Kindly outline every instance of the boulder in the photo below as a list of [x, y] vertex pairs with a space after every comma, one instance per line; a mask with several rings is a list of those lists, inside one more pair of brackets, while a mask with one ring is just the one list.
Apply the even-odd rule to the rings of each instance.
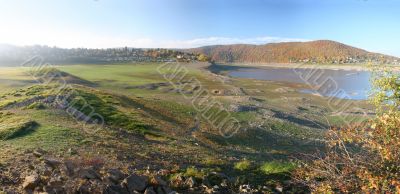
[[72, 155], [76, 155], [77, 153], [77, 151], [71, 148], [69, 148], [68, 151], [69, 154]]
[[166, 181], [165, 181], [161, 178], [158, 176], [154, 176], [153, 178], [152, 176], [151, 183], [152, 184], [155, 186], [166, 186], [168, 185]]
[[83, 169], [79, 171], [79, 174], [81, 178], [86, 179], [97, 179], [101, 180], [101, 177], [95, 170], [91, 169]]
[[80, 185], [78, 185], [78, 187], [76, 191], [76, 193], [83, 194], [88, 194], [92, 193], [92, 190], [89, 184], [87, 183], [80, 183]]
[[114, 183], [118, 183], [123, 180], [126, 176], [124, 173], [117, 169], [111, 169], [107, 171], [108, 177], [109, 180]]
[[171, 181], [171, 182], [174, 187], [178, 187], [179, 188], [183, 186], [184, 186], [185, 180], [185, 178], [181, 175], [179, 174], [175, 176]]
[[157, 192], [155, 193], [160, 194], [166, 194], [177, 193], [173, 191], [168, 187], [164, 186], [160, 187], [157, 188]]
[[43, 156], [46, 152], [42, 149], [35, 149], [37, 150], [33, 151], [33, 155], [39, 158]]
[[242, 193], [251, 193], [252, 191], [251, 186], [249, 185], [242, 185], [239, 187], [239, 191]]
[[48, 186], [44, 186], [43, 189], [44, 192], [41, 193], [53, 194], [64, 193], [66, 193], [65, 189], [64, 188], [60, 186], [56, 187]]
[[145, 190], [144, 194], [158, 194], [154, 191], [153, 187], [149, 187]]
[[51, 177], [48, 183], [48, 186], [55, 187], [60, 187], [64, 185], [63, 178], [61, 176], [57, 175], [52, 177]]
[[165, 169], [162, 169], [158, 171], [157, 174], [162, 176], [166, 176], [172, 173], [170, 171]]
[[212, 188], [212, 193], [219, 193], [220, 191], [220, 187], [218, 185], [214, 185]]
[[226, 175], [222, 173], [214, 172], [212, 172], [207, 175], [207, 176], [203, 178], [203, 184], [208, 185], [206, 186], [220, 185], [224, 182], [225, 182], [229, 181], [229, 177]]
[[196, 186], [196, 182], [194, 178], [192, 177], [188, 177], [190, 178], [187, 178], [184, 184], [186, 184], [184, 185], [190, 188], [194, 188]]
[[71, 161], [65, 161], [64, 163], [65, 167], [65, 171], [68, 176], [73, 176], [75, 173], [75, 164]]
[[282, 193], [283, 191], [283, 187], [279, 185], [278, 184], [275, 188], [275, 189], [277, 192]]
[[44, 170], [43, 168], [41, 172], [40, 170], [40, 174], [43, 176], [46, 176], [47, 177], [51, 176], [52, 172], [50, 169], [46, 168], [44, 168]]
[[23, 185], [22, 185], [25, 190], [33, 190], [37, 187], [40, 182], [40, 178], [38, 174], [35, 174], [25, 177], [25, 179], [23, 183]]
[[227, 180], [223, 180], [221, 184], [220, 183], [221, 187], [226, 188], [228, 187], [228, 181]]
[[105, 194], [129, 194], [128, 190], [127, 189], [124, 185], [110, 185], [106, 187], [103, 192]]
[[128, 189], [129, 192], [133, 193], [134, 191], [138, 191], [143, 192], [146, 188], [148, 184], [148, 177], [144, 176], [140, 176], [135, 174], [133, 174], [131, 175], [125, 179], [124, 179], [123, 183], [125, 184]]
[[158, 187], [156, 191], [157, 194], [164, 194], [164, 192], [162, 188], [163, 187]]
[[44, 163], [49, 166], [53, 168], [54, 169], [58, 167], [61, 163], [61, 162], [56, 159], [49, 158], [45, 158], [47, 159], [44, 159]]

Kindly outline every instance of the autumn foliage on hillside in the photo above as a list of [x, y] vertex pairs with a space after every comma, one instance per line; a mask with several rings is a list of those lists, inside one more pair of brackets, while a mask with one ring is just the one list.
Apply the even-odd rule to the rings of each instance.
[[400, 101], [400, 78], [398, 73], [387, 71], [380, 71], [378, 76], [374, 81], [375, 90], [373, 101], [377, 107], [377, 117], [369, 121], [362, 124], [358, 124], [351, 127], [330, 129], [327, 135], [327, 150], [322, 154], [312, 156], [310, 161], [302, 168], [296, 172], [296, 176], [299, 181], [308, 186], [316, 193], [400, 193], [400, 113], [399, 109]]
[[396, 58], [379, 54], [367, 52], [367, 51], [333, 41], [321, 40], [322, 41], [300, 42], [274, 43], [263, 45], [247, 45], [243, 44], [239, 45], [208, 46], [189, 50], [192, 52], [205, 54], [213, 60], [217, 62], [236, 62], [259, 63], [296, 63], [300, 62], [313, 63], [358, 63], [370, 61], [393, 62]]

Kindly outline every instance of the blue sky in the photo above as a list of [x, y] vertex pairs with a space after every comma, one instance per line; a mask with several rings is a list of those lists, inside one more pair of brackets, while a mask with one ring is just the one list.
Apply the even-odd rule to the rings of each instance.
[[300, 41], [324, 39], [334, 40], [358, 47], [373, 51], [400, 56], [400, 10], [400, 1], [392, 0], [195, 0], [56, 0], [0, 0], [0, 43], [5, 43], [19, 45], [45, 44], [51, 46], [68, 47], [87, 47], [96, 48], [128, 46], [133, 47], [195, 47], [210, 44], [221, 44], [244, 43], [261, 44], [270, 42], [291, 41]]

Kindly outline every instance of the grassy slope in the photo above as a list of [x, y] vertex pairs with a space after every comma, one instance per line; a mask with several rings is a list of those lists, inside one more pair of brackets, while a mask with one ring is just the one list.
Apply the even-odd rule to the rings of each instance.
[[[159, 88], [153, 90], [127, 87], [128, 86], [137, 86], [154, 83], [166, 82], [163, 78], [156, 70], [159, 64], [142, 64], [138, 65], [120, 64], [114, 64], [110, 65], [84, 65], [62, 66], [59, 69], [83, 79], [98, 84], [97, 88], [111, 93], [124, 95], [132, 97], [146, 97], [140, 100], [156, 112], [165, 112], [165, 114], [172, 114], [172, 118], [178, 116], [183, 120], [193, 120], [192, 116], [194, 111], [189, 102], [175, 92], [167, 92]], [[217, 90], [231, 89], [231, 84], [244, 89], [248, 95], [263, 100], [262, 106], [266, 108], [277, 110], [291, 114], [303, 114], [315, 117], [315, 111], [323, 111], [324, 101], [323, 99], [305, 94], [300, 94], [294, 91], [283, 93], [275, 92], [280, 88], [298, 88], [302, 86], [298, 84], [285, 84], [242, 79], [233, 81], [230, 85], [221, 83], [218, 79], [212, 78], [196, 68], [189, 67], [190, 71], [190, 76], [194, 76], [200, 80], [204, 88], [211, 90]], [[7, 68], [2, 75], [4, 80], [14, 80], [12, 79], [24, 80], [17, 87], [25, 85], [30, 85], [29, 81], [30, 77], [24, 77], [22, 73], [23, 69], [16, 70]], [[216, 97], [228, 107], [232, 102], [241, 101], [245, 104], [250, 104], [254, 103], [240, 98], [240, 96], [228, 96], [222, 95]], [[301, 98], [308, 98], [314, 102], [318, 110], [298, 111], [299, 105], [303, 99]], [[241, 113], [234, 113], [238, 119], [247, 122], [257, 119], [258, 112], [243, 112]], [[157, 100], [162, 101], [155, 106], [151, 102]], [[128, 102], [133, 107], [137, 106], [137, 103]], [[322, 123], [324, 118], [314, 118]], [[338, 122], [334, 117], [332, 121]], [[10, 88], [16, 87], [14, 86], [7, 86]], [[286, 97], [283, 100], [282, 96]], [[2, 82], [3, 84], [8, 82]]]
[[[79, 78], [97, 84], [92, 87], [72, 85], [83, 92], [96, 109], [117, 122], [107, 122], [107, 127], [94, 134], [88, 132], [88, 127], [72, 118], [63, 111], [50, 108], [40, 110], [23, 107], [0, 111], [6, 113], [11, 112], [15, 118], [34, 120], [40, 125], [31, 133], [5, 141], [0, 141], [0, 145], [3, 149], [0, 153], [0, 161], [9, 161], [14, 155], [22, 154], [27, 150], [39, 147], [63, 155], [71, 148], [78, 150], [81, 154], [96, 153], [114, 162], [134, 164], [138, 168], [148, 165], [171, 167], [177, 165], [183, 168], [193, 165], [200, 167], [213, 169], [217, 168], [239, 176], [247, 176], [247, 172], [233, 169], [237, 159], [247, 158], [254, 164], [250, 171], [258, 176], [264, 171], [275, 172], [272, 168], [285, 169], [291, 168], [267, 163], [277, 159], [288, 160], [288, 156], [301, 152], [315, 150], [315, 146], [307, 138], [319, 138], [322, 134], [321, 129], [305, 126], [300, 121], [326, 122], [320, 115], [329, 115], [329, 110], [325, 110], [326, 102], [322, 98], [296, 92], [301, 85], [241, 79], [232, 79], [223, 84], [218, 77], [202, 70], [195, 65], [188, 65], [189, 75], [197, 78], [208, 91], [218, 90], [227, 91], [242, 88], [245, 94], [236, 95], [230, 94], [216, 94], [215, 98], [221, 102], [228, 108], [232, 105], [258, 105], [262, 110], [243, 112], [231, 112], [248, 129], [229, 139], [224, 138], [204, 120], [200, 121], [200, 130], [191, 134], [191, 129], [195, 124], [196, 113], [189, 100], [185, 99], [178, 93], [171, 91], [172, 86], [164, 86], [152, 89], [130, 87], [166, 82], [156, 70], [160, 64], [113, 64], [111, 65], [84, 65], [60, 66], [59, 69]], [[0, 92], [3, 96], [0, 100], [0, 105], [33, 97], [26, 94], [27, 87], [34, 83], [31, 77], [25, 74], [27, 69], [0, 68], [0, 86], [7, 89]], [[130, 135], [117, 129], [128, 127], [119, 123], [130, 122], [137, 122], [147, 125], [150, 132], [143, 136]], [[294, 115], [296, 119], [289, 120], [278, 118], [271, 113], [271, 109], [282, 114]], [[281, 88], [293, 88], [284, 93], [276, 92]], [[111, 115], [128, 115], [121, 120]], [[20, 92], [9, 92], [20, 88], [25, 88]], [[118, 114], [109, 115], [111, 110]], [[336, 117], [331, 119], [339, 124]], [[365, 106], [362, 101], [359, 106]], [[256, 98], [256, 101], [249, 98]]]

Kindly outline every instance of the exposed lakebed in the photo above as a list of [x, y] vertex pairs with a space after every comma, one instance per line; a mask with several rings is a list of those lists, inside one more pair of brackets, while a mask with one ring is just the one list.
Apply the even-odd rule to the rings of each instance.
[[214, 65], [212, 71], [217, 72], [223, 71], [228, 75], [232, 77], [274, 81], [296, 83], [300, 83], [308, 85], [310, 88], [301, 90], [301, 92], [310, 93], [327, 97], [333, 97], [358, 100], [363, 100], [368, 98], [368, 92], [371, 88], [370, 79], [371, 73], [365, 70], [351, 70], [333, 69], [311, 68], [291, 68], [269, 67], [255, 68], [257, 67], [244, 67], [221, 65]]

